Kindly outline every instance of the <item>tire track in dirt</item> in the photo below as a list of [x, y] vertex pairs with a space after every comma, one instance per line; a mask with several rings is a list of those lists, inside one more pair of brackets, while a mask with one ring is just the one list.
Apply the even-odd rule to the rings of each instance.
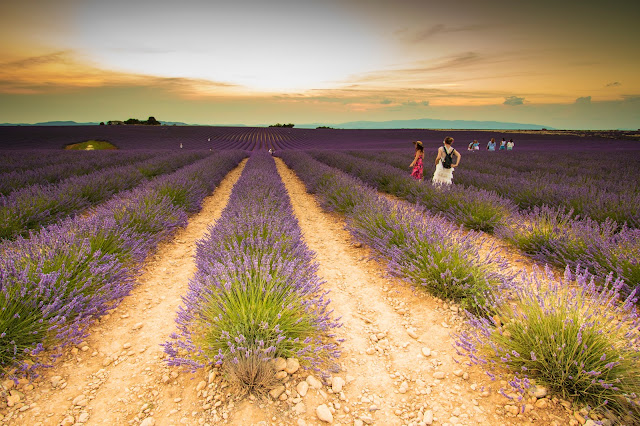
[[161, 346], [176, 329], [174, 320], [182, 296], [187, 293], [188, 282], [195, 271], [195, 242], [204, 236], [208, 227], [218, 219], [227, 203], [233, 186], [239, 177], [246, 163], [246, 158], [223, 179], [212, 195], [204, 199], [201, 211], [190, 218], [187, 227], [178, 231], [172, 240], [161, 244], [156, 252], [149, 260], [130, 295], [125, 298], [119, 306], [91, 327], [89, 336], [83, 344], [69, 350], [58, 364], [41, 376], [24, 395], [25, 400], [31, 402], [30, 408], [7, 423], [17, 425], [67, 425], [78, 424], [95, 425], [99, 424], [120, 425], [144, 423], [146, 417], [155, 417], [157, 424], [199, 424], [194, 411], [202, 411], [196, 387], [198, 375], [187, 374], [166, 366]]
[[388, 277], [381, 262], [367, 261], [371, 253], [353, 242], [340, 216], [323, 212], [313, 195], [307, 193], [304, 184], [277, 158], [277, 166], [288, 191], [306, 243], [315, 253], [319, 268], [318, 274], [325, 282], [324, 287], [330, 291], [331, 307], [344, 324], [337, 332], [338, 337], [343, 339], [340, 376], [346, 379], [344, 398], [318, 393], [306, 398], [307, 411], [299, 417], [308, 422], [318, 422], [314, 413], [317, 404], [334, 403], [334, 418], [342, 424], [358, 424], [372, 422], [388, 425], [427, 424], [431, 422], [470, 425], [519, 424], [529, 419], [504, 416], [496, 407], [502, 407], [508, 402], [495, 392], [500, 385], [492, 384], [478, 368], [457, 363], [450, 333], [462, 325], [455, 306], [450, 306], [401, 280]]

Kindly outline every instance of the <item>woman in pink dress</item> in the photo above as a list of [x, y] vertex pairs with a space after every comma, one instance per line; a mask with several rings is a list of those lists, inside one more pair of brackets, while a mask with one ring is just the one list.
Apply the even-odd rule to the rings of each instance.
[[414, 141], [413, 143], [415, 147], [415, 154], [413, 162], [408, 166], [413, 168], [412, 171], [411, 176], [420, 181], [423, 179], [423, 162], [424, 150], [423, 145], [421, 141]]

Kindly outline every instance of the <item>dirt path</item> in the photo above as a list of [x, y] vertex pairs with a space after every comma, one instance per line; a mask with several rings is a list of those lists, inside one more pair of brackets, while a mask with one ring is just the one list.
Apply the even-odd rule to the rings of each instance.
[[450, 306], [403, 281], [388, 277], [383, 264], [368, 260], [371, 252], [353, 243], [341, 217], [323, 212], [314, 197], [306, 193], [305, 185], [277, 158], [278, 169], [289, 193], [305, 239], [320, 265], [319, 276], [326, 281], [325, 288], [330, 290], [331, 306], [344, 325], [336, 334], [343, 339], [341, 363], [343, 371], [337, 374], [347, 382], [341, 395], [332, 395], [327, 387], [304, 400], [306, 412], [298, 417], [309, 423], [318, 423], [315, 411], [318, 404], [333, 405], [335, 421], [341, 424], [377, 423], [386, 425], [429, 424], [473, 425], [520, 424], [534, 418], [552, 419], [538, 409], [525, 417], [504, 413], [509, 401], [496, 393], [501, 384], [491, 383], [482, 372], [463, 363], [457, 363], [450, 333], [462, 325], [455, 306]]
[[119, 307], [93, 327], [86, 343], [70, 350], [64, 359], [35, 383], [19, 385], [21, 399], [0, 422], [12, 425], [218, 425], [320, 425], [317, 410], [332, 418], [332, 425], [426, 425], [507, 425], [528, 423], [537, 420], [544, 424], [567, 424], [567, 415], [560, 409], [536, 409], [524, 415], [510, 414], [509, 402], [495, 391], [502, 385], [492, 382], [478, 369], [457, 362], [450, 334], [462, 325], [456, 306], [450, 306], [403, 281], [387, 276], [383, 263], [370, 260], [370, 250], [353, 242], [340, 216], [323, 212], [315, 198], [307, 193], [303, 184], [280, 160], [275, 161], [288, 191], [306, 243], [315, 253], [324, 287], [330, 291], [331, 307], [344, 325], [336, 332], [342, 343], [341, 370], [322, 384], [308, 372], [300, 370], [284, 377], [280, 391], [265, 399], [247, 398], [240, 400], [235, 397], [215, 369], [191, 373], [165, 366], [161, 345], [175, 329], [174, 317], [194, 270], [195, 242], [204, 236], [207, 226], [215, 222], [226, 204], [233, 185], [240, 175], [244, 162], [227, 176], [211, 197], [206, 198], [202, 211], [191, 218], [188, 227], [178, 233], [173, 241], [162, 245], [149, 263], [136, 288]]
[[172, 241], [162, 244], [147, 265], [134, 290], [120, 305], [91, 328], [90, 335], [83, 344], [70, 350], [66, 358], [34, 383], [23, 390], [23, 402], [28, 409], [19, 412], [6, 422], [15, 425], [48, 425], [97, 424], [118, 425], [137, 424], [148, 416], [163, 419], [159, 424], [177, 424], [186, 416], [192, 418], [191, 412], [201, 408], [196, 389], [199, 381], [194, 382], [189, 375], [167, 367], [163, 361], [164, 355], [160, 346], [176, 328], [174, 320], [182, 295], [186, 294], [189, 279], [195, 271], [195, 241], [203, 237], [207, 229], [220, 215], [227, 202], [233, 186], [239, 177], [246, 161], [241, 164], [228, 174], [211, 196], [204, 199], [202, 211], [190, 218], [188, 226], [178, 232]]

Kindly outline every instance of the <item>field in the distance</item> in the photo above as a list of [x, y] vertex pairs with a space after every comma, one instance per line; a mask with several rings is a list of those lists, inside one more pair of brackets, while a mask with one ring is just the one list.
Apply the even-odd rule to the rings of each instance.
[[47, 127], [7, 126], [0, 128], [0, 150], [33, 149], [63, 149], [66, 145], [92, 140], [108, 141], [120, 150], [143, 149], [177, 149], [182, 142], [184, 149], [194, 150], [227, 149], [255, 150], [272, 148], [276, 150], [287, 149], [397, 149], [411, 148], [411, 140], [423, 140], [426, 148], [439, 145], [446, 136], [452, 136], [458, 149], [463, 150], [476, 138], [483, 150], [491, 136], [499, 142], [503, 138], [515, 140], [517, 150], [640, 150], [640, 144], [637, 140], [608, 138], [604, 136], [623, 137], [623, 132], [529, 131], [443, 130], [400, 129], [396, 130], [356, 130], [234, 127], [192, 126], [57, 126]]
[[[632, 294], [640, 285], [640, 141], [607, 138], [602, 132], [520, 132], [456, 130], [359, 130], [173, 126], [88, 126], [84, 127], [0, 127], [0, 423], [10, 425], [310, 425], [523, 425], [637, 424], [640, 420], [640, 321]], [[430, 185], [435, 155], [445, 136], [452, 136], [462, 157], [451, 188]], [[425, 180], [417, 181], [409, 176], [414, 139], [425, 145]], [[515, 150], [490, 152], [484, 148], [491, 138], [514, 140]], [[109, 141], [116, 150], [96, 150], [93, 141]], [[65, 146], [81, 143], [94, 150], [64, 150]], [[468, 152], [467, 145], [477, 138], [480, 152]]]

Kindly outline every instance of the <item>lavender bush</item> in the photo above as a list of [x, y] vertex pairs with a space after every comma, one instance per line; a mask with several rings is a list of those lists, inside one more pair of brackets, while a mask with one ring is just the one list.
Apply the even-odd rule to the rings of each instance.
[[390, 261], [388, 266], [391, 272], [425, 288], [431, 293], [443, 299], [456, 301], [464, 308], [479, 314], [486, 314], [487, 299], [493, 297], [493, 292], [500, 293], [503, 287], [508, 287], [509, 277], [498, 272], [506, 267], [496, 252], [492, 250], [481, 256], [477, 250], [481, 240], [472, 232], [462, 236], [460, 231], [441, 219], [377, 197], [360, 202], [349, 217], [349, 229], [354, 236], [369, 245]]
[[[326, 161], [360, 176], [377, 175], [369, 179], [376, 182], [381, 190], [391, 192], [405, 199], [415, 198], [418, 203], [442, 212], [448, 218], [469, 228], [495, 232], [498, 236], [510, 242], [534, 258], [563, 268], [567, 265], [586, 267], [591, 273], [596, 274], [600, 283], [612, 272], [626, 281], [628, 287], [634, 288], [640, 285], [640, 262], [635, 254], [640, 252], [639, 233], [610, 219], [599, 222], [589, 218], [582, 219], [573, 211], [562, 207], [534, 206], [531, 210], [516, 212], [513, 205], [495, 193], [472, 187], [464, 188], [458, 185], [439, 188], [438, 197], [431, 195], [421, 198], [422, 192], [411, 192], [407, 195], [388, 189], [391, 181], [397, 182], [409, 178], [390, 174], [383, 166], [378, 167], [375, 162], [364, 163], [356, 161], [351, 164], [344, 154], [339, 154], [343, 161], [336, 160], [337, 154], [326, 152], [319, 155]], [[352, 154], [359, 157], [382, 159], [397, 166], [406, 162], [405, 156], [391, 153], [360, 153]], [[532, 190], [545, 191], [546, 186], [540, 184], [536, 187], [529, 185]], [[421, 191], [422, 185], [412, 183]], [[466, 193], [462, 197], [457, 193]], [[495, 208], [502, 205], [502, 209]]]
[[382, 191], [387, 192], [409, 201], [417, 203], [431, 210], [441, 212], [450, 219], [464, 225], [470, 229], [491, 232], [498, 226], [506, 222], [516, 208], [514, 204], [490, 191], [464, 188], [456, 185], [450, 187], [434, 186], [429, 183], [422, 183], [415, 180], [407, 172], [386, 164], [357, 157], [334, 151], [310, 151], [311, 155], [324, 163], [358, 177]]
[[[617, 158], [615, 162], [603, 161], [602, 153], [586, 152], [572, 152], [570, 161], [557, 161], [565, 156], [554, 150], [544, 152], [509, 152], [484, 155], [488, 153], [471, 153], [464, 156], [464, 163], [455, 173], [455, 182], [466, 187], [480, 188], [494, 192], [513, 201], [521, 209], [529, 209], [535, 207], [550, 206], [573, 210], [575, 215], [592, 218], [597, 221], [613, 220], [621, 225], [625, 223], [634, 228], [640, 227], [640, 193], [636, 187], [620, 184], [620, 176], [625, 176], [625, 181], [636, 181], [640, 180], [638, 156], [627, 155]], [[407, 158], [411, 158], [411, 151], [396, 151], [378, 152], [354, 152], [350, 154], [384, 163], [402, 169], [406, 169]]]
[[427, 212], [408, 208], [378, 195], [373, 189], [363, 186], [361, 182], [312, 159], [309, 155], [299, 152], [284, 152], [281, 157], [321, 199], [325, 208], [346, 214], [349, 231], [358, 239], [365, 242], [390, 261], [388, 266], [392, 272], [422, 286], [439, 297], [457, 301], [470, 310], [479, 313], [484, 311], [487, 298], [492, 297], [493, 292], [507, 286], [511, 278], [499, 272], [505, 266], [495, 251], [490, 249], [482, 256], [477, 252], [480, 241], [477, 235], [472, 232], [463, 237], [458, 229], [440, 218], [432, 216]]
[[[621, 281], [609, 282], [603, 287], [597, 286], [591, 275], [578, 269], [573, 275], [567, 267], [564, 278], [545, 281], [538, 274], [529, 275], [515, 291], [513, 300], [500, 300], [492, 306], [496, 314], [492, 320], [471, 316], [468, 321], [469, 330], [457, 335], [456, 346], [459, 354], [466, 356], [474, 363], [483, 366], [491, 377], [501, 374], [505, 367], [518, 378], [511, 383], [523, 385], [533, 380], [565, 398], [587, 405], [592, 409], [610, 412], [626, 424], [640, 422], [638, 394], [640, 390], [640, 331], [640, 323], [634, 306], [635, 294], [622, 300], [620, 296]], [[524, 393], [526, 389], [521, 387], [519, 392]]]
[[35, 185], [13, 192], [8, 196], [0, 196], [0, 239], [11, 239], [19, 235], [26, 236], [30, 230], [55, 222], [67, 216], [79, 213], [82, 210], [107, 199], [116, 193], [136, 186], [148, 178], [173, 171], [204, 157], [204, 153], [177, 153], [150, 159], [139, 164], [102, 170], [88, 175], [69, 178], [55, 185]]
[[588, 218], [583, 220], [574, 216], [572, 211], [567, 211], [562, 208], [534, 207], [530, 212], [514, 216], [513, 222], [497, 229], [496, 235], [510, 242], [534, 258], [563, 268], [567, 265], [584, 267], [597, 278], [600, 283], [604, 282], [611, 273], [624, 280], [628, 288], [637, 288], [640, 284], [640, 231], [619, 225], [610, 219], [600, 223]]
[[61, 163], [56, 163], [46, 166], [26, 169], [22, 169], [0, 174], [0, 195], [6, 195], [18, 189], [35, 184], [45, 185], [58, 182], [69, 177], [83, 175], [108, 167], [123, 166], [144, 161], [162, 154], [149, 152], [130, 152], [126, 153], [114, 152], [103, 152], [90, 151], [82, 152], [66, 153], [65, 161]]
[[205, 239], [198, 242], [196, 276], [189, 282], [189, 292], [184, 298], [176, 320], [180, 331], [164, 346], [172, 365], [186, 365], [196, 368], [215, 363], [226, 366], [228, 372], [238, 378], [240, 371], [246, 372], [248, 365], [259, 359], [264, 367], [254, 370], [255, 374], [241, 377], [246, 390], [260, 391], [259, 372], [271, 365], [265, 361], [277, 357], [297, 357], [305, 366], [322, 370], [333, 367], [332, 359], [338, 356], [336, 345], [330, 342], [332, 328], [339, 325], [330, 319], [329, 302], [316, 275], [317, 266], [313, 261], [313, 254], [304, 243], [284, 186], [278, 175], [273, 158], [263, 153], [254, 153], [234, 188], [228, 204], [221, 217]]
[[32, 170], [40, 168], [44, 168], [69, 162], [69, 156], [71, 153], [61, 150], [30, 149], [15, 151], [0, 151], [0, 173], [4, 174], [9, 173]]
[[[85, 337], [87, 326], [106, 311], [114, 307], [130, 290], [143, 261], [157, 243], [171, 235], [177, 227], [186, 225], [187, 213], [174, 204], [172, 199], [156, 191], [153, 186], [160, 182], [152, 181], [147, 185], [128, 192], [96, 208], [87, 216], [66, 219], [31, 235], [29, 240], [21, 237], [14, 241], [4, 241], [0, 246], [0, 351], [0, 374], [7, 375], [27, 374], [51, 361], [42, 356], [45, 349], [55, 358], [61, 347], [78, 342]], [[167, 177], [179, 186], [191, 180], [205, 180], [203, 185], [212, 187], [245, 155], [238, 152], [230, 152], [204, 159]]]

